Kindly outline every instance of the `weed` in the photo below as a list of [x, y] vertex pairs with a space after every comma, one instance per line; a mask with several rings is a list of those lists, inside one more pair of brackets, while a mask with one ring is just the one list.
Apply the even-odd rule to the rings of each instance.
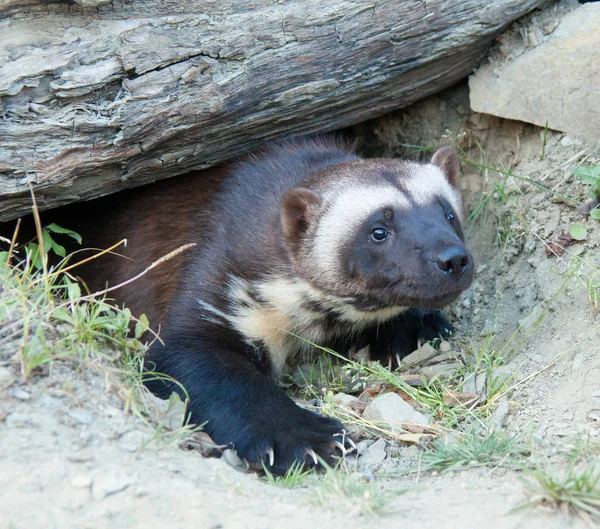
[[296, 462], [289, 468], [283, 476], [274, 476], [269, 470], [263, 462], [264, 478], [270, 484], [286, 488], [293, 488], [298, 486], [305, 482], [306, 478], [311, 475], [315, 474], [315, 470], [311, 468], [307, 469], [303, 466], [301, 462]]
[[518, 460], [525, 456], [530, 454], [530, 449], [526, 447], [505, 433], [492, 430], [484, 433], [465, 433], [458, 437], [448, 437], [438, 438], [433, 441], [430, 449], [422, 454], [422, 468], [426, 470], [435, 470], [444, 471], [476, 466], [508, 466], [517, 467]]
[[334, 469], [327, 467], [326, 472], [313, 491], [313, 499], [316, 504], [326, 507], [333, 506], [359, 514], [366, 515], [381, 514], [385, 512], [387, 504], [385, 496], [381, 490], [365, 480], [361, 474], [343, 469]]
[[524, 479], [525, 484], [531, 496], [530, 501], [517, 509], [522, 509], [538, 505], [549, 506], [555, 508], [565, 508], [572, 512], [585, 516], [593, 515], [600, 518], [600, 474], [594, 465], [579, 469], [574, 464], [570, 464], [561, 476], [554, 471], [537, 469], [537, 470], [523, 469], [530, 479]]

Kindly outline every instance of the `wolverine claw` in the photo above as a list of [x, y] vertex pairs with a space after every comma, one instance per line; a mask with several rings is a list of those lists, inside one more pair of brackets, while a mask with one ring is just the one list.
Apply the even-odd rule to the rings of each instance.
[[269, 448], [266, 452], [269, 458], [269, 466], [272, 467], [273, 467], [274, 463], [274, 458], [275, 458], [273, 449], [271, 448]]
[[338, 441], [333, 441], [332, 444], [333, 445], [337, 447], [342, 453], [342, 456], [345, 457], [347, 452], [347, 451], [343, 444]]
[[319, 464], [317, 456], [313, 449], [310, 449], [310, 448], [306, 450], [306, 452], [312, 459], [316, 467]]
[[357, 449], [356, 445], [350, 437], [346, 437], [345, 440], [351, 447], [352, 450], [356, 451]]

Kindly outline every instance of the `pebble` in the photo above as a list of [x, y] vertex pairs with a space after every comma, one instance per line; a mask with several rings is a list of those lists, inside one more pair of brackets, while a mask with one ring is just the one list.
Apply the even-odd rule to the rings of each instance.
[[71, 484], [74, 488], [77, 488], [82, 489], [91, 487], [93, 481], [91, 477], [86, 475], [77, 475], [72, 479]]
[[7, 416], [4, 422], [8, 428], [14, 428], [27, 427], [36, 425], [36, 421], [30, 416], [22, 413], [17, 412], [13, 412]]
[[103, 474], [98, 476], [93, 479], [92, 488], [92, 497], [97, 501], [104, 499], [106, 497], [124, 490], [135, 482], [132, 476], [120, 473], [116, 474]]
[[337, 405], [341, 407], [345, 408], [354, 412], [362, 413], [367, 405], [358, 399], [359, 398], [343, 393], [338, 393], [333, 396], [333, 402]]
[[356, 443], [356, 451], [359, 456], [365, 453], [365, 452], [375, 441], [371, 439], [366, 439]]
[[466, 377], [463, 383], [463, 392], [466, 393], [476, 394], [476, 375], [472, 373], [469, 373]]
[[366, 452], [358, 459], [358, 468], [372, 471], [376, 471], [381, 465], [386, 458], [386, 441], [383, 439], [379, 439], [367, 448]]
[[9, 388], [16, 380], [9, 369], [5, 367], [0, 367], [0, 391]]
[[120, 448], [125, 451], [130, 452], [136, 452], [142, 449], [149, 440], [148, 436], [145, 432], [138, 430], [131, 430], [122, 435], [118, 443]]
[[10, 395], [14, 398], [18, 400], [25, 401], [27, 401], [31, 399], [31, 393], [17, 386], [15, 386], [11, 388]]
[[449, 363], [442, 363], [424, 367], [422, 370], [422, 373], [427, 376], [434, 376], [440, 374], [440, 373], [449, 374], [462, 368], [462, 364], [455, 362], [451, 362]]
[[442, 353], [449, 353], [452, 349], [451, 344], [448, 342], [444, 340], [440, 342], [439, 347], [439, 351]]
[[401, 433], [404, 431], [403, 426], [405, 423], [412, 424], [426, 425], [430, 422], [428, 418], [422, 414], [418, 412], [395, 393], [391, 392], [379, 396], [372, 400], [363, 413], [363, 418], [369, 421], [372, 421], [388, 429], [393, 433]]
[[41, 405], [46, 408], [51, 410], [55, 410], [62, 409], [64, 405], [61, 399], [52, 396], [45, 393], [41, 396], [40, 401]]
[[499, 402], [498, 407], [494, 411], [490, 419], [490, 424], [493, 429], [497, 430], [501, 430], [508, 414], [510, 409], [508, 401], [506, 397], [502, 397]]
[[426, 343], [418, 349], [408, 355], [402, 359], [402, 366], [414, 366], [422, 364], [426, 362], [436, 356], [437, 352], [430, 344]]
[[81, 424], [88, 425], [92, 424], [96, 422], [96, 418], [94, 414], [86, 410], [82, 409], [74, 409], [76, 410], [69, 411], [68, 415], [76, 421]]

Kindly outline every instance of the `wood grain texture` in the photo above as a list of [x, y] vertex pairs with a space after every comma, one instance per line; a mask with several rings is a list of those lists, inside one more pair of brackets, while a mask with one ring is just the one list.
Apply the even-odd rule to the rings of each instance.
[[30, 212], [29, 185], [32, 181], [41, 209], [94, 197], [215, 164], [248, 151], [275, 137], [339, 129], [402, 107], [450, 85], [472, 72], [492, 40], [507, 24], [547, 0], [284, 0], [244, 0], [132, 1], [80, 0], [57, 2], [28, 0], [5, 0], [0, 3], [0, 222]]

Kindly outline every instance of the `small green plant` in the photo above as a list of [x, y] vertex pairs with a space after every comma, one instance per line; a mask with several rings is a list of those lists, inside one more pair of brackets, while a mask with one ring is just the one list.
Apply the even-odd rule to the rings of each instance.
[[[600, 199], [600, 164], [592, 166], [580, 166], [571, 173], [582, 182], [592, 186], [590, 194], [594, 200]], [[597, 206], [590, 211], [590, 217], [596, 220], [600, 220], [600, 208]]]
[[550, 506], [557, 509], [565, 507], [574, 513], [586, 516], [592, 515], [600, 518], [600, 474], [594, 465], [579, 469], [574, 464], [570, 464], [564, 473], [548, 470], [537, 470], [523, 469], [530, 479], [523, 479], [531, 497], [527, 503], [518, 508], [519, 510], [538, 505]]
[[306, 468], [299, 462], [294, 463], [282, 476], [274, 476], [263, 462], [264, 479], [270, 484], [286, 488], [293, 488], [302, 485], [308, 476], [315, 474], [315, 470], [312, 468]]
[[530, 449], [503, 432], [493, 430], [481, 433], [476, 432], [463, 434], [459, 437], [446, 437], [434, 439], [430, 449], [422, 454], [422, 468], [429, 470], [447, 471], [476, 466], [507, 466], [518, 467], [518, 462], [525, 456], [530, 454]]
[[335, 506], [361, 515], [373, 515], [385, 513], [388, 503], [382, 491], [373, 484], [366, 481], [360, 473], [352, 472], [339, 468], [335, 470], [326, 466], [327, 471], [313, 490], [313, 499], [316, 504], [325, 507]]

